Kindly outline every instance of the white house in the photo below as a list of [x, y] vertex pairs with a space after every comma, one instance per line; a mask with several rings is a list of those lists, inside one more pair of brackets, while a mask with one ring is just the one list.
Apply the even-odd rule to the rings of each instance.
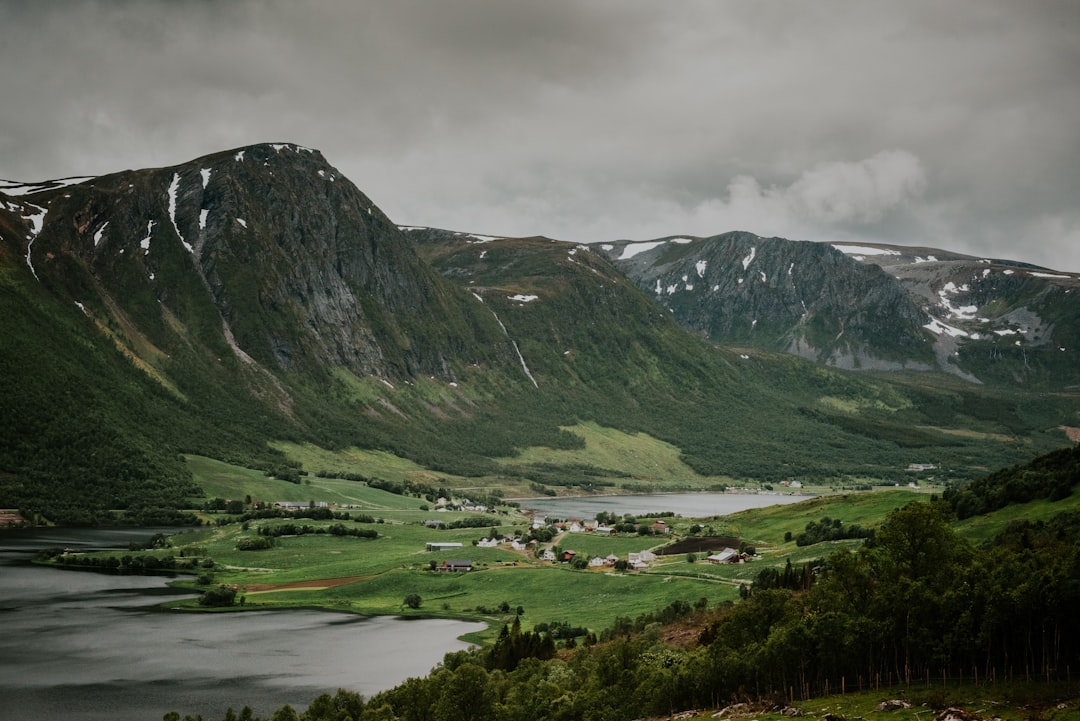
[[657, 557], [655, 553], [645, 550], [645, 551], [634, 553], [632, 552], [628, 554], [628, 562], [632, 565], [636, 562], [640, 562], [648, 564], [656, 561]]

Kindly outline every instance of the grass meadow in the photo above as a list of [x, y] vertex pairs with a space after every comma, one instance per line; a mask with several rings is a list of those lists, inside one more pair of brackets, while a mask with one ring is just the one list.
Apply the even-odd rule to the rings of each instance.
[[[198, 484], [212, 497], [327, 502], [367, 516], [377, 522], [260, 519], [228, 523], [228, 515], [204, 512], [208, 525], [172, 536], [170, 554], [214, 560], [199, 582], [193, 574], [176, 583], [199, 589], [224, 584], [237, 587], [245, 608], [325, 607], [368, 615], [441, 616], [487, 620], [491, 627], [472, 640], [483, 642], [522, 608], [524, 628], [557, 620], [601, 632], [620, 616], [632, 618], [679, 601], [694, 603], [705, 597], [710, 606], [738, 599], [740, 585], [751, 584], [763, 567], [803, 564], [861, 544], [859, 540], [835, 541], [800, 547], [784, 538], [802, 532], [808, 522], [839, 518], [847, 526], [875, 527], [891, 511], [930, 494], [905, 487], [823, 495], [794, 504], [771, 506], [708, 519], [666, 518], [674, 533], [668, 536], [561, 534], [545, 545], [575, 550], [580, 558], [654, 550], [691, 532], [738, 538], [757, 549], [758, 558], [746, 564], [716, 565], [705, 562], [706, 553], [662, 555], [647, 571], [619, 573], [608, 567], [581, 569], [540, 561], [535, 551], [516, 551], [507, 546], [480, 548], [473, 544], [495, 527], [500, 535], [527, 532], [532, 520], [512, 507], [489, 513], [435, 511], [426, 499], [386, 492], [358, 481], [317, 477], [317, 469], [399, 481], [410, 479], [441, 485], [447, 480], [386, 453], [347, 451], [332, 453], [312, 446], [280, 445], [310, 473], [298, 484], [267, 477], [264, 473], [193, 455], [186, 460]], [[605, 464], [608, 454], [626, 452], [628, 442], [638, 445], [646, 464], [664, 458], [665, 479], [686, 478], [673, 449], [643, 437], [621, 437], [600, 427], [575, 428], [586, 435], [586, 448], [560, 462]], [[960, 534], [978, 544], [1016, 518], [1037, 519], [1063, 510], [1060, 505], [1039, 501], [957, 524]], [[377, 539], [319, 533], [275, 537], [271, 549], [238, 551], [238, 541], [283, 523], [327, 528], [334, 524], [378, 532]], [[448, 523], [467, 518], [483, 518], [481, 527], [438, 529], [426, 525], [434, 521]], [[459, 573], [432, 571], [446, 560], [469, 560], [475, 570]], [[457, 542], [462, 547], [430, 553], [425, 546], [432, 542]], [[419, 609], [405, 609], [403, 599], [413, 593], [423, 599]], [[174, 607], [197, 608], [195, 600], [173, 601]], [[1080, 505], [1080, 492], [1067, 502]]]

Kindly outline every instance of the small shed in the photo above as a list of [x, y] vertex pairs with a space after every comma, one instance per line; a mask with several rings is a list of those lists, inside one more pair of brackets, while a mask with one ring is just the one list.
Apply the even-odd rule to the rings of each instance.
[[463, 544], [459, 542], [430, 542], [426, 544], [426, 551], [432, 552], [436, 552], [449, 549], [461, 548]]

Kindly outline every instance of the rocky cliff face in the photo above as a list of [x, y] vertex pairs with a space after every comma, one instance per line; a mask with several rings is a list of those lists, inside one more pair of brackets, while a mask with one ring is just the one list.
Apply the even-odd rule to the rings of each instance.
[[932, 336], [938, 366], [970, 381], [1014, 384], [1041, 383], [1060, 389], [1080, 384], [1080, 365], [1075, 354], [1080, 347], [1080, 276], [1007, 260], [973, 257], [930, 248], [883, 245], [835, 245], [856, 262], [880, 268], [897, 280], [927, 316], [923, 328]]
[[60, 186], [23, 186], [26, 194], [4, 200], [12, 226], [21, 223], [28, 239], [25, 261], [42, 283], [69, 298], [105, 326], [114, 326], [136, 353], [151, 361], [158, 352], [170, 355], [182, 346], [197, 344], [279, 374], [337, 365], [359, 374], [393, 378], [422, 374], [451, 377], [463, 354], [472, 362], [494, 360], [503, 351], [492, 324], [415, 255], [412, 245], [372, 202], [313, 149], [275, 143], [222, 152], [174, 167], [119, 173]]
[[860, 264], [830, 246], [736, 232], [708, 238], [671, 238], [649, 243], [616, 243], [603, 246], [616, 265], [686, 325], [717, 342], [782, 350], [827, 364], [847, 368], [927, 368], [933, 359], [931, 344], [922, 330], [925, 316], [897, 280], [876, 266]]
[[971, 381], [1038, 382], [1068, 386], [1080, 381], [1076, 365], [1064, 361], [1080, 339], [1080, 281], [1075, 274], [1058, 273], [1013, 262], [975, 258], [933, 249], [878, 245], [829, 244], [761, 237], [737, 231], [708, 238], [673, 237], [647, 242], [621, 241], [601, 246], [616, 265], [685, 325], [716, 342], [782, 350], [833, 366], [852, 369], [895, 370], [943, 370]]

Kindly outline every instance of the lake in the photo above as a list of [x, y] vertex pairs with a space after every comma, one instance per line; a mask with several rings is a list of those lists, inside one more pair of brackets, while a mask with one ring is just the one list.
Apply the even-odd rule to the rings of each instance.
[[611, 513], [621, 516], [626, 514], [641, 515], [658, 512], [672, 512], [679, 516], [697, 518], [726, 515], [744, 510], [781, 504], [789, 504], [807, 500], [813, 496], [772, 493], [738, 493], [702, 492], [689, 493], [595, 496], [525, 499], [520, 501], [522, 508], [532, 511], [542, 517], [592, 519], [600, 512]]
[[126, 548], [131, 540], [145, 541], [158, 529], [84, 530], [34, 530], [0, 532], [0, 721], [43, 721], [62, 718], [156, 721], [169, 711], [220, 719], [230, 705], [238, 712], [245, 704], [264, 717], [288, 702], [300, 711], [318, 694], [344, 688], [369, 696], [411, 677], [426, 675], [448, 652], [469, 647], [458, 637], [485, 627], [480, 623], [433, 619], [367, 618], [349, 614], [308, 610], [196, 613], [162, 611], [156, 606], [175, 591], [166, 587], [167, 578], [150, 576], [118, 576], [29, 565], [28, 560], [36, 550], [52, 547]]

